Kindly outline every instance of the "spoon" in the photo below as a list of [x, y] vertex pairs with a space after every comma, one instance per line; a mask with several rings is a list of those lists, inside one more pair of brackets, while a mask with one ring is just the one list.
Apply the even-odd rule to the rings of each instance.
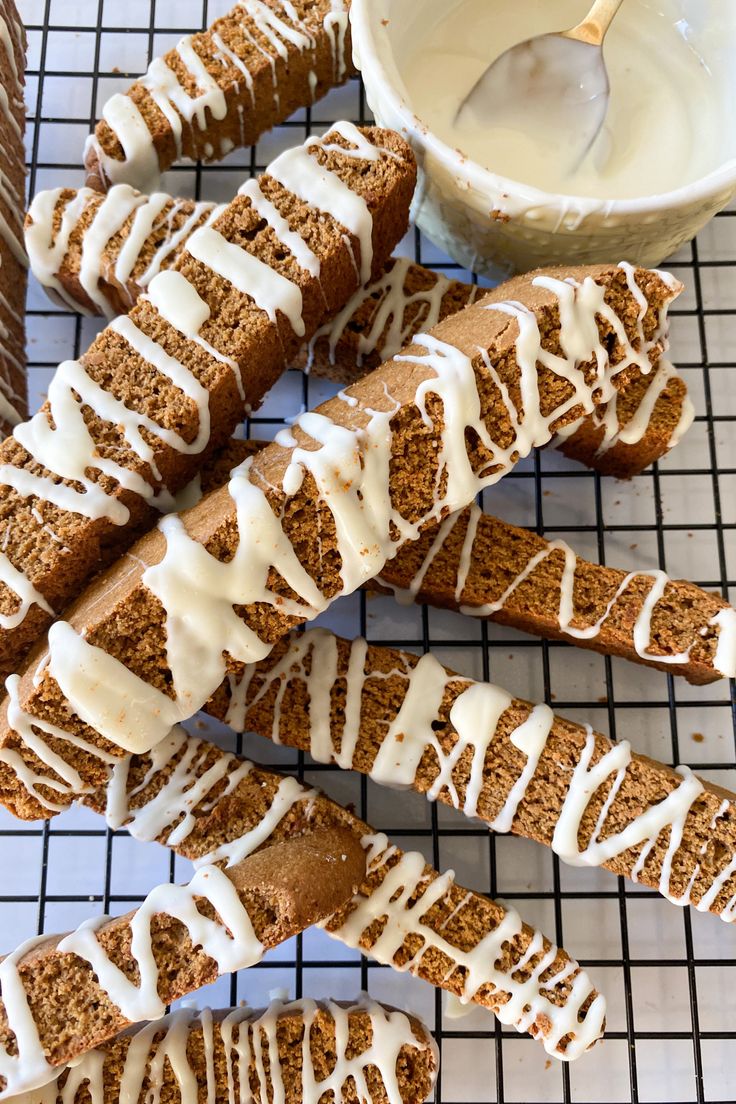
[[609, 103], [610, 86], [602, 49], [603, 40], [623, 0], [595, 0], [586, 18], [570, 30], [536, 36], [508, 49], [486, 69], [461, 104], [456, 117], [459, 129], [498, 126], [522, 132], [541, 145], [553, 147], [572, 173], [586, 156], [604, 125]]

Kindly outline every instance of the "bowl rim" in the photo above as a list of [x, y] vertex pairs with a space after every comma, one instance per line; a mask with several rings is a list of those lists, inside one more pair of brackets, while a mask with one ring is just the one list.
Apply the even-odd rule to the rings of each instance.
[[421, 120], [398, 90], [390, 68], [384, 61], [378, 37], [384, 36], [383, 54], [388, 53], [398, 76], [398, 72], [381, 8], [385, 11], [386, 0], [352, 0], [350, 11], [355, 64], [362, 74], [367, 60], [372, 65], [381, 84], [383, 93], [389, 96], [392, 106], [404, 123], [406, 131], [441, 160], [451, 161], [457, 175], [465, 178], [465, 183], [477, 191], [521, 206], [521, 211], [508, 213], [522, 215], [545, 208], [550, 209], [559, 208], [561, 216], [577, 214], [581, 220], [592, 214], [603, 213], [606, 218], [618, 215], [650, 215], [708, 200], [724, 189], [736, 190], [736, 156], [730, 158], [711, 172], [690, 183], [669, 191], [636, 198], [599, 198], [549, 192], [493, 172], [441, 139]]

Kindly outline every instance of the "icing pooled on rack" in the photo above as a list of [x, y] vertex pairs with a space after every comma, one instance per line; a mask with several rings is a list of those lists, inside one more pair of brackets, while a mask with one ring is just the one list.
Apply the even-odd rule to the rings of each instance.
[[[355, 1002], [305, 999], [285, 1003], [278, 1000], [259, 1012], [245, 1006], [217, 1012], [184, 1007], [154, 1022], [127, 1032], [116, 1043], [89, 1052], [48, 1087], [23, 1099], [23, 1104], [74, 1104], [83, 1085], [96, 1104], [115, 1092], [115, 1099], [137, 1104], [145, 1090], [148, 1099], [160, 1100], [168, 1065], [183, 1104], [218, 1104], [253, 1104], [271, 1099], [282, 1103], [295, 1086], [286, 1078], [294, 1076], [284, 1038], [279, 1038], [279, 1026], [285, 1018], [303, 1023], [298, 1098], [305, 1104], [317, 1104], [329, 1093], [336, 1102], [346, 1099], [348, 1091], [357, 1091], [360, 1100], [371, 1100], [367, 1069], [377, 1070], [388, 1104], [403, 1104], [402, 1086], [410, 1075], [398, 1065], [402, 1059], [412, 1061], [417, 1053], [428, 1055], [421, 1064], [432, 1080], [439, 1063], [436, 1045], [424, 1025], [363, 995]], [[336, 1048], [325, 1072], [321, 1062], [319, 1073], [312, 1056], [333, 1038]], [[213, 1057], [223, 1049], [225, 1083], [220, 1083]], [[192, 1060], [191, 1036], [202, 1035], [201, 1058]], [[369, 1027], [370, 1043], [357, 1047], [355, 1031]], [[121, 1062], [114, 1074], [106, 1066], [108, 1055]], [[105, 1082], [105, 1073], [114, 1080]]]
[[[297, 445], [291, 432], [276, 440], [291, 450], [281, 484], [282, 510], [300, 491], [308, 473], [320, 498], [333, 516], [340, 561], [341, 594], [351, 593], [378, 574], [405, 541], [416, 539], [423, 528], [472, 501], [480, 490], [495, 483], [528, 451], [549, 441], [554, 423], [576, 408], [591, 410], [615, 391], [615, 376], [630, 363], [645, 364], [647, 343], [632, 346], [619, 318], [603, 298], [604, 290], [589, 277], [580, 284], [539, 277], [544, 287], [559, 296], [561, 356], [544, 351], [535, 316], [516, 302], [469, 309], [509, 312], [519, 323], [516, 352], [524, 414], [516, 410], [486, 351], [480, 350], [489, 377], [496, 382], [515, 432], [502, 444], [488, 430], [472, 360], [456, 346], [428, 333], [415, 338], [416, 354], [396, 356], [394, 364], [409, 362], [427, 371], [413, 399], [423, 420], [436, 433], [436, 465], [443, 478], [415, 521], [404, 517], [390, 496], [393, 438], [391, 420], [397, 409], [387, 392], [389, 410], [361, 410], [364, 422], [360, 429], [341, 424], [320, 413], [305, 413], [294, 422], [302, 436], [316, 443], [314, 449]], [[191, 536], [178, 516], [168, 517], [160, 524], [167, 546], [162, 560], [144, 571], [140, 582], [158, 598], [163, 610], [172, 696], [152, 695], [146, 682], [122, 670], [119, 660], [57, 626], [49, 640], [48, 670], [53, 678], [60, 672], [65, 693], [75, 712], [115, 744], [142, 751], [161, 739], [172, 723], [195, 714], [225, 678], [227, 655], [246, 664], [264, 658], [272, 647], [235, 610], [260, 604], [280, 614], [309, 621], [325, 610], [336, 595], [326, 595], [302, 565], [265, 491], [250, 479], [250, 458], [232, 477], [228, 490], [239, 539], [229, 560], [222, 562]], [[543, 415], [537, 381], [538, 361], [570, 384], [569, 396]], [[601, 316], [624, 347], [625, 354], [616, 366], [610, 363], [594, 320]], [[143, 704], [131, 744], [131, 725], [115, 687], [125, 684], [127, 694]], [[480, 473], [475, 470], [467, 449], [468, 435], [479, 442], [489, 457]], [[443, 404], [442, 426], [434, 427], [427, 404], [438, 397]], [[272, 568], [296, 597], [287, 597], [272, 590]], [[598, 368], [588, 383], [582, 365], [593, 358]], [[95, 678], [86, 676], [94, 652]]]
[[[85, 923], [57, 943], [57, 953], [73, 955], [90, 965], [97, 981], [121, 1017], [131, 1022], [160, 1017], [166, 1009], [158, 993], [159, 969], [153, 950], [152, 922], [156, 916], [167, 915], [184, 925], [194, 946], [214, 960], [221, 974], [249, 967], [261, 959], [264, 948], [256, 936], [249, 916], [230, 878], [216, 866], [201, 866], [187, 886], [167, 884], [160, 885], [150, 892], [128, 921], [131, 935], [130, 954], [135, 968], [133, 980], [114, 963], [95, 935], [109, 918], [103, 917]], [[52, 1079], [55, 1072], [47, 1061], [19, 972], [19, 963], [30, 948], [27, 944], [0, 964], [0, 978], [8, 1028], [14, 1034], [17, 1052], [12, 1054], [0, 1046], [0, 1072], [6, 1081], [0, 1097], [4, 1098], [41, 1087]], [[217, 919], [209, 919], [200, 909], [204, 901], [216, 912]]]

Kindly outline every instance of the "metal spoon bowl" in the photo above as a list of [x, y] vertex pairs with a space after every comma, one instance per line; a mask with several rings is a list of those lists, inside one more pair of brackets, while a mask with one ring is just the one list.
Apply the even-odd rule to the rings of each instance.
[[610, 86], [602, 49], [604, 37], [623, 0], [597, 0], [585, 20], [571, 30], [537, 36], [510, 48], [487, 68], [460, 106], [456, 119], [459, 131], [471, 126], [502, 126], [525, 133], [544, 146], [554, 146], [570, 172], [574, 171], [591, 149], [604, 125], [609, 105]]

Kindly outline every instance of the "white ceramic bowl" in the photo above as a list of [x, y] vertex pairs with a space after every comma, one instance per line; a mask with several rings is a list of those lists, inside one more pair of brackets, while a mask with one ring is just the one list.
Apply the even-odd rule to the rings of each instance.
[[[653, 267], [695, 236], [701, 227], [736, 195], [736, 144], [724, 135], [724, 164], [688, 186], [658, 195], [622, 200], [587, 199], [548, 193], [497, 175], [462, 155], [430, 132], [414, 112], [401, 77], [399, 60], [407, 47], [407, 39], [420, 27], [423, 11], [429, 19], [440, 2], [446, 12], [448, 0], [352, 0], [351, 15], [356, 63], [361, 70], [369, 103], [379, 125], [399, 131], [409, 138], [420, 164], [420, 182], [414, 209], [415, 220], [427, 237], [465, 267], [496, 277], [500, 272], [523, 271], [548, 263], [588, 263], [618, 261], [623, 259]], [[673, 18], [692, 16], [697, 7], [698, 24], [718, 33], [719, 46], [736, 52], [736, 4], [719, 0], [658, 0]], [[437, 73], [438, 94], [442, 94], [442, 73]]]

